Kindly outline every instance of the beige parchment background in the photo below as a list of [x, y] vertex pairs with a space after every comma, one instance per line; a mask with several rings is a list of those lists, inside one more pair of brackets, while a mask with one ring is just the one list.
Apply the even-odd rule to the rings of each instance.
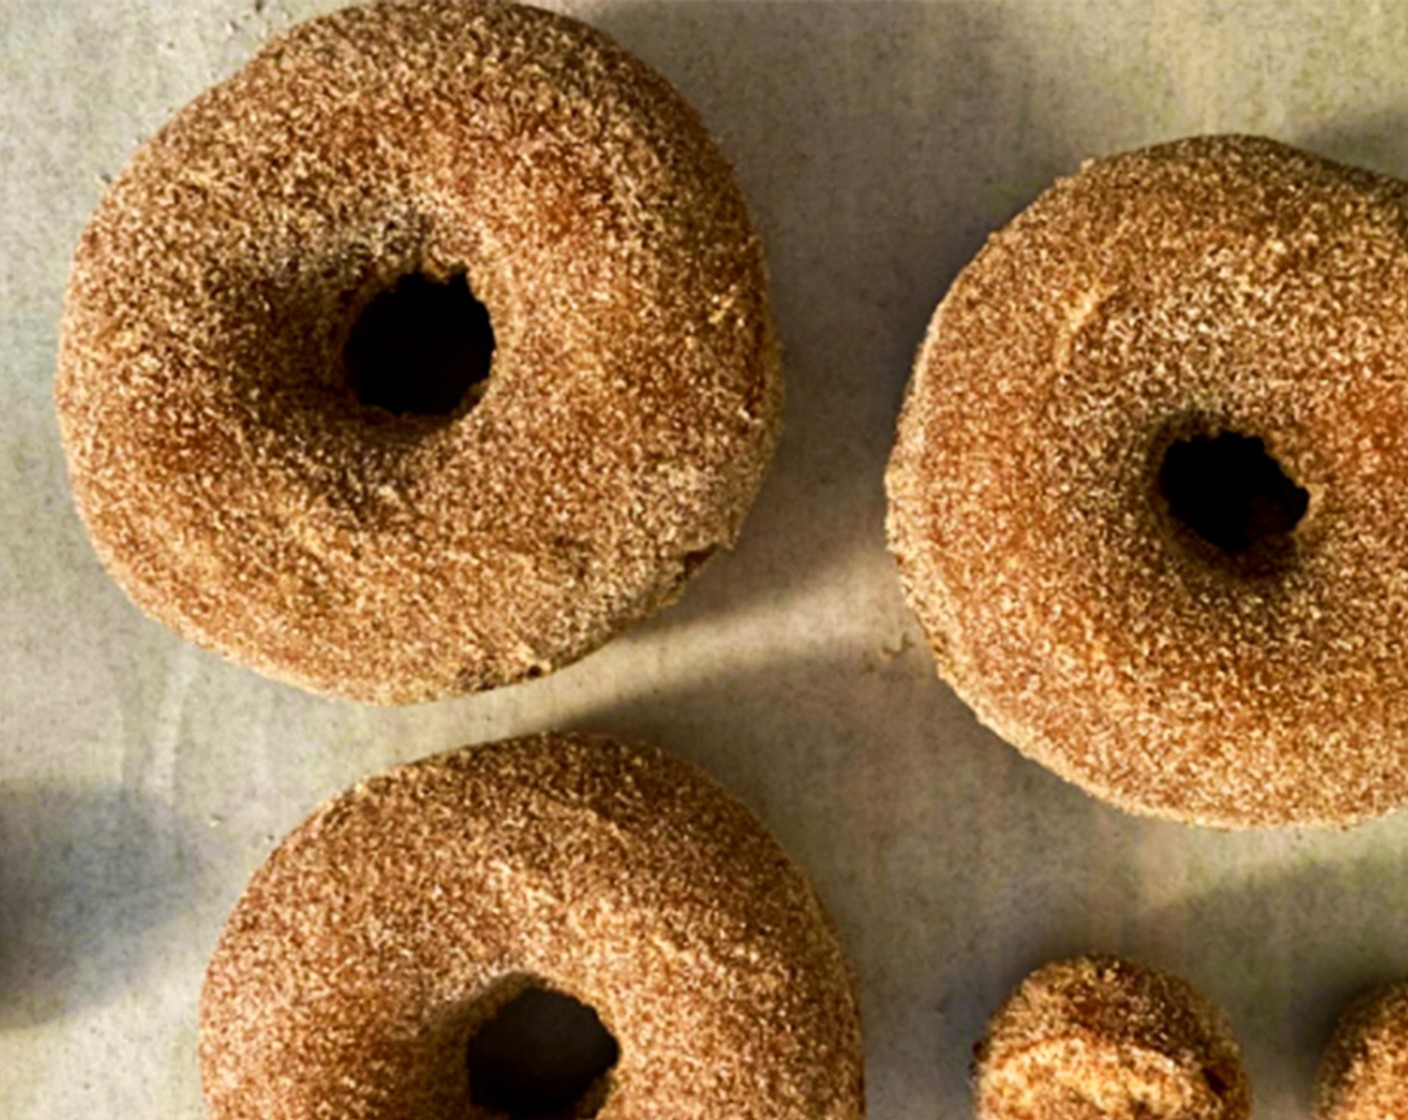
[[987, 1015], [1024, 972], [1053, 955], [1094, 948], [1129, 953], [1193, 978], [1226, 1009], [1247, 1050], [1263, 1117], [1304, 1117], [1315, 1063], [1336, 1011], [1363, 983], [1408, 972], [1407, 813], [1346, 834], [1220, 834], [1131, 819], [1066, 786], [988, 734], [935, 678], [884, 553], [882, 472], [910, 359], [933, 305], [988, 233], [1084, 157], [1200, 131], [1251, 130], [1408, 176], [1408, 7], [1395, 3], [1036, 0], [987, 2], [559, 2], [656, 64], [695, 104], [735, 163], [769, 249], [789, 380], [788, 427], [775, 468], [736, 552], [711, 564], [679, 606], [565, 673], [497, 694], [411, 710], [376, 710], [303, 696], [190, 648], [138, 614], [102, 572], [69, 505], [50, 392], [62, 288], [72, 245], [107, 176], [176, 108], [289, 23], [337, 5], [333, 0], [0, 0], [0, 1117], [15, 1120], [204, 1116], [195, 1065], [195, 1009], [203, 968], [225, 914], [275, 841], [324, 798], [373, 771], [447, 747], [553, 726], [604, 729], [668, 744], [724, 781], [764, 818], [815, 879], [844, 936], [860, 979], [874, 1120], [968, 1116], [966, 1063]]

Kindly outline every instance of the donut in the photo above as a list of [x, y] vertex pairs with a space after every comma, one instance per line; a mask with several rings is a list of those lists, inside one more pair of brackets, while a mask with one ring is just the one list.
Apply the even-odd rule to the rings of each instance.
[[1408, 980], [1376, 987], [1353, 1002], [1341, 1017], [1321, 1064], [1315, 1090], [1315, 1120], [1399, 1120], [1408, 1113]]
[[857, 1120], [863, 1115], [862, 1062], [856, 1000], [842, 948], [812, 888], [760, 823], [744, 807], [697, 771], [660, 751], [599, 737], [559, 734], [523, 738], [447, 753], [375, 777], [333, 799], [295, 829], [256, 874], [229, 919], [208, 968], [200, 1011], [200, 1068], [213, 1120], [255, 1120], [356, 1117], [360, 1120], [517, 1116], [803, 1120]]
[[1408, 196], [1402, 183], [1263, 139], [1217, 136], [1186, 139], [1091, 162], [1053, 186], [993, 238], [959, 276], [935, 313], [914, 367], [888, 472], [888, 535], [905, 591], [945, 678], [985, 725], [1057, 774], [1127, 811], [1209, 826], [1347, 825], [1389, 811], [1408, 799], [1408, 370]]
[[1047, 964], [1028, 976], [992, 1019], [986, 1040], [975, 1050], [974, 1085], [978, 1120], [1246, 1120], [1251, 1110], [1251, 1091], [1237, 1042], [1217, 1009], [1187, 982], [1157, 970], [1109, 956], [1089, 956]]
[[396, 0], [334, 11], [269, 43], [237, 75], [201, 95], [138, 151], [99, 204], [75, 252], [63, 314], [56, 400], [75, 504], [102, 561], [136, 605], [187, 638], [269, 676], [323, 694], [388, 704], [436, 699], [538, 676], [579, 658], [672, 600], [708, 556], [735, 539], [776, 443], [781, 377], [760, 244], [731, 170], [692, 111], [659, 76], [594, 30], [549, 12], [485, 0]]

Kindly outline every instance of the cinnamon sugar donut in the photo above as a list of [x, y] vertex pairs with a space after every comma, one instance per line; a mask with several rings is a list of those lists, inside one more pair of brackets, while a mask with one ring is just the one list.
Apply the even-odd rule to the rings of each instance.
[[779, 419], [780, 377], [760, 246], [730, 169], [693, 113], [661, 78], [599, 33], [557, 14], [484, 0], [398, 0], [343, 10], [302, 25], [264, 47], [238, 75], [201, 95], [137, 153], [103, 199], [79, 244], [68, 287], [56, 395], [75, 502], [103, 562], [136, 604], [186, 637], [271, 676], [328, 694], [381, 702], [412, 702], [504, 684], [561, 667], [672, 600], [705, 557], [733, 541], [771, 455]]
[[1027, 977], [991, 1021], [987, 1040], [978, 1048], [973, 1075], [979, 1120], [1246, 1120], [1251, 1110], [1251, 1092], [1237, 1043], [1219, 1012], [1191, 984], [1164, 973], [1112, 957], [1095, 956], [1048, 964]]
[[1408, 1114], [1408, 980], [1368, 991], [1351, 1005], [1339, 1022], [1320, 1067], [1315, 1094], [1315, 1120], [1399, 1120]]
[[1343, 825], [1393, 809], [1408, 799], [1408, 248], [1408, 191], [1402, 183], [1259, 138], [1228, 136], [1190, 139], [1087, 163], [996, 234], [940, 304], [918, 358], [888, 475], [890, 540], [909, 600], [934, 648], [940, 672], [988, 726], [1064, 777], [1130, 811], [1216, 826]]
[[[813, 890], [755, 817], [696, 770], [658, 751], [580, 735], [545, 735], [450, 752], [376, 777], [332, 800], [296, 829], [259, 870], [229, 920], [209, 967], [201, 1007], [200, 1051], [204, 1085], [214, 1120], [303, 1120], [315, 1117], [385, 1120], [526, 1115], [763, 1120], [856, 1120], [863, 1115], [862, 1066], [856, 1002], [843, 953]], [[535, 1017], [529, 997], [567, 1003], [565, 1016], [598, 1040], [575, 1083], [560, 1070], [563, 1030], [532, 1047], [504, 1045], [505, 1020]]]

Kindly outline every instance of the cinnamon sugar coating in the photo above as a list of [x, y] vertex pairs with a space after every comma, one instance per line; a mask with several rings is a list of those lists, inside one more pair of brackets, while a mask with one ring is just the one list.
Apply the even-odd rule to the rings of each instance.
[[[990, 241], [940, 304], [918, 358], [888, 475], [890, 541], [908, 598], [934, 649], [940, 673], [983, 721], [1025, 753], [1096, 795], [1131, 811], [1213, 826], [1346, 825], [1393, 809], [1408, 799], [1408, 222], [1408, 186], [1255, 137], [1194, 138], [1096, 161], [1055, 185]], [[1178, 521], [1160, 469], [1173, 444], [1235, 434], [1276, 462], [1291, 488], [1264, 519], [1277, 533], [1264, 555], [1225, 551]], [[1213, 473], [1191, 495], [1214, 506], [1248, 479]]]
[[[75, 502], [104, 564], [139, 606], [186, 637], [271, 676], [323, 693], [378, 702], [418, 701], [500, 685], [565, 665], [670, 601], [709, 554], [734, 540], [775, 445], [782, 390], [760, 246], [730, 169], [694, 114], [660, 77], [594, 30], [550, 12], [481, 0], [397, 0], [336, 11], [271, 42], [236, 76], [200, 96], [139, 151], [102, 200], [78, 246], [67, 293], [56, 394]], [[361, 404], [348, 386], [342, 351], [359, 311], [408, 273], [443, 279], [462, 270], [491, 317], [495, 346], [487, 390], [448, 416], [399, 415]]]
[[230, 918], [208, 970], [201, 1008], [200, 1052], [204, 1085], [214, 1120], [386, 1120], [491, 1119], [471, 1098], [464, 1052], [473, 1032], [529, 983], [560, 991], [591, 1006], [620, 1045], [619, 1059], [609, 1073], [599, 1120], [718, 1120], [856, 1120], [863, 1115], [862, 1064], [856, 1000], [842, 950], [813, 890], [758, 820], [699, 771], [659, 751], [581, 735], [541, 735], [446, 753], [375, 777], [329, 802], [292, 833], [257, 873]]
[[1246, 1120], [1251, 1110], [1251, 1091], [1237, 1044], [1220, 1013], [1194, 987], [1171, 975], [1112, 957], [1095, 956], [1048, 964], [1028, 976], [995, 1016], [975, 1059], [974, 1082], [979, 1120]]
[[1408, 1114], [1408, 981], [1402, 981], [1367, 992], [1349, 1007], [1340, 1020], [1322, 1061], [1316, 1085], [1315, 1120], [1399, 1120]]

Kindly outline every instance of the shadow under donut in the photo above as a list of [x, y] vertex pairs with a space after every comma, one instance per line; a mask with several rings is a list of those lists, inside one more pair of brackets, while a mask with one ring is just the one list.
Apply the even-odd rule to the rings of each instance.
[[[1340, 1013], [1367, 987], [1408, 976], [1408, 858], [1390, 834], [1402, 835], [1402, 823], [1391, 818], [1350, 833], [1284, 839], [1294, 858], [1277, 867], [1186, 896], [1146, 923], [1141, 938], [1149, 955], [1164, 955], [1196, 945], [1197, 965], [1209, 994], [1229, 1015], [1247, 1052], [1259, 1108], [1267, 1115], [1308, 1115], [1316, 1068]], [[1352, 846], [1369, 851], [1335, 859], [1335, 849]], [[1266, 842], [1266, 837], [1224, 838], [1224, 844]]]
[[818, 3], [701, 1], [666, 6], [629, 3], [593, 8], [588, 18], [663, 73], [697, 109], [737, 172], [766, 249], [787, 386], [783, 434], [774, 464], [733, 556], [715, 560], [659, 625], [667, 626], [745, 609], [752, 599], [776, 599], [824, 578], [831, 567], [886, 567], [883, 477], [904, 387], [928, 320], [949, 282], [992, 230], [1028, 201], [1070, 158], [1060, 144], [1003, 128], [1030, 94], [1026, 76], [1002, 58], [1005, 41], [999, 15], [983, 6], [852, 0]]
[[1408, 115], [1408, 109], [1386, 109], [1369, 114], [1358, 120], [1310, 128], [1289, 137], [1289, 142], [1325, 157], [1399, 178], [1408, 177], [1408, 135], [1404, 129], [1404, 122]]
[[37, 787], [0, 787], [0, 1030], [35, 1025], [137, 988], [164, 958], [159, 932], [191, 904], [204, 862], [191, 827], [164, 805], [130, 792]]

